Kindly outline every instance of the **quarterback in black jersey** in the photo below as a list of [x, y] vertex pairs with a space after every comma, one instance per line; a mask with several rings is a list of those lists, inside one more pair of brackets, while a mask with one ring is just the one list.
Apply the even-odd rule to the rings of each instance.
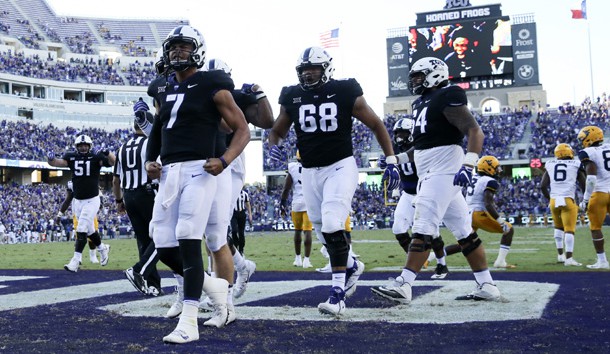
[[101, 242], [101, 238], [95, 226], [95, 218], [100, 207], [99, 186], [99, 179], [101, 168], [114, 165], [115, 157], [113, 153], [107, 151], [93, 152], [92, 148], [93, 144], [92, 139], [86, 135], [79, 135], [75, 140], [74, 145], [77, 150], [67, 152], [60, 158], [56, 158], [54, 153], [49, 153], [48, 162], [51, 166], [60, 167], [68, 167], [72, 173], [73, 201], [73, 212], [77, 219], [78, 223], [76, 231], [75, 250], [74, 255], [68, 264], [63, 268], [71, 272], [77, 272], [81, 263], [83, 250], [89, 238], [96, 247], [100, 253], [100, 263], [103, 267], [108, 263], [109, 246]]
[[[285, 160], [282, 149], [278, 146], [285, 137], [293, 123], [297, 138], [297, 145], [303, 166], [302, 179], [307, 212], [319, 239], [326, 247], [329, 253], [333, 272], [331, 295], [327, 301], [318, 305], [319, 311], [324, 314], [341, 315], [345, 308], [344, 298], [355, 291], [356, 282], [364, 268], [364, 264], [349, 255], [349, 246], [345, 236], [345, 222], [351, 209], [351, 203], [358, 181], [358, 171], [352, 149], [352, 116], [361, 121], [372, 130], [384, 152], [387, 156], [394, 157], [391, 139], [382, 121], [365, 101], [361, 87], [355, 79], [333, 80], [332, 75], [334, 70], [331, 56], [323, 48], [311, 47], [304, 50], [298, 58], [296, 69], [300, 84], [283, 88], [279, 98], [280, 112], [269, 134], [269, 154], [273, 160]], [[386, 170], [393, 188], [397, 187], [400, 179], [397, 166], [391, 163]]]
[[[228, 281], [204, 275], [201, 242], [211, 215], [213, 199], [217, 190], [218, 176], [242, 152], [249, 140], [250, 133], [242, 112], [236, 104], [231, 94], [234, 86], [230, 77], [222, 71], [198, 71], [204, 64], [206, 46], [202, 35], [191, 26], [178, 26], [171, 31], [163, 44], [163, 62], [175, 71], [168, 78], [164, 91], [158, 93], [159, 104], [159, 118], [154, 120], [146, 156], [146, 169], [151, 179], [160, 178], [159, 192], [156, 198], [151, 223], [151, 231], [160, 259], [176, 273], [183, 276], [183, 298], [179, 322], [174, 331], [163, 338], [164, 342], [175, 343], [185, 343], [199, 339], [198, 321], [199, 301], [203, 290], [218, 307], [219, 315], [218, 327], [225, 326], [228, 315], [227, 303]], [[233, 140], [221, 156], [216, 157], [215, 140], [222, 117], [234, 134]]]
[[[420, 183], [415, 200], [415, 212], [412, 230], [413, 234], [407, 258], [407, 263], [402, 273], [386, 291], [385, 296], [400, 303], [410, 303], [412, 296], [412, 286], [418, 273], [426, 261], [437, 234], [438, 226], [442, 220], [455, 236], [474, 274], [477, 284], [475, 291], [465, 296], [458, 297], [459, 300], [498, 300], [501, 294], [494, 283], [488, 268], [484, 249], [477, 234], [473, 231], [467, 205], [460, 188], [471, 184], [473, 167], [476, 163], [483, 144], [484, 134], [467, 107], [467, 99], [464, 91], [460, 87], [448, 85], [449, 74], [447, 65], [441, 60], [433, 57], [425, 57], [414, 63], [410, 69], [408, 86], [414, 95], [421, 95], [412, 105], [415, 124], [413, 131], [414, 157]], [[468, 136], [468, 151], [465, 156], [461, 145], [464, 136]]]

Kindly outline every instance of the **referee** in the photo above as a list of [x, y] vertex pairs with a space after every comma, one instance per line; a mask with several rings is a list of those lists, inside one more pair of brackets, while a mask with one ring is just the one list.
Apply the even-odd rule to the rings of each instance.
[[162, 294], [159, 274], [156, 268], [158, 258], [155, 245], [149, 235], [149, 224], [152, 218], [154, 200], [158, 187], [158, 181], [151, 181], [146, 172], [144, 165], [148, 139], [135, 121], [134, 124], [135, 134], [119, 148], [115, 165], [113, 181], [113, 191], [116, 201], [118, 211], [123, 214], [126, 210], [136, 236], [139, 256], [139, 261], [132, 267], [124, 271], [126, 276], [135, 288], [146, 295], [157, 296]]
[[252, 225], [252, 214], [250, 200], [248, 193], [243, 189], [242, 189], [238, 198], [231, 221], [232, 242], [239, 252], [239, 253], [243, 255], [245, 244], [245, 235], [246, 213], [247, 212], [250, 225]]

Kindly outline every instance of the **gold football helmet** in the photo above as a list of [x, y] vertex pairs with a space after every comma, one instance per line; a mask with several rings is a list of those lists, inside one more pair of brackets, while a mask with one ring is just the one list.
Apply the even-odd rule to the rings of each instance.
[[578, 139], [582, 146], [585, 148], [589, 147], [596, 143], [604, 141], [603, 131], [599, 127], [595, 126], [586, 126], [579, 131], [578, 135]]
[[493, 177], [499, 175], [502, 171], [499, 160], [493, 156], [487, 155], [480, 158], [477, 163], [477, 172], [486, 174]]
[[554, 154], [556, 158], [561, 159], [573, 159], [574, 157], [574, 152], [570, 146], [571, 145], [569, 145], [565, 143], [560, 143], [562, 144], [558, 144], [554, 150]]

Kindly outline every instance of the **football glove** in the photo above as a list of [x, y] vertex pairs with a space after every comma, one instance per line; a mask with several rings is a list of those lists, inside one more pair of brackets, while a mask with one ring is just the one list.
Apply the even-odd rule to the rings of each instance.
[[253, 85], [254, 86], [256, 85], [254, 83], [250, 84], [244, 83], [241, 88], [241, 92], [244, 94], [253, 94], [254, 92], [252, 89]]
[[288, 207], [288, 202], [286, 199], [282, 199], [280, 202], [280, 211], [282, 216], [283, 216], [287, 215]]
[[470, 185], [472, 180], [472, 176], [473, 166], [463, 165], [462, 166], [459, 171], [455, 174], [453, 182], [453, 185], [461, 186], [462, 187], [466, 187]]
[[495, 220], [499, 223], [502, 228], [504, 234], [510, 230], [510, 226], [509, 225], [503, 217], [499, 217], [499, 218]]
[[94, 151], [94, 155], [103, 154], [101, 155], [108, 156], [110, 152], [109, 151], [108, 149], [99, 149]]
[[285, 161], [285, 156], [284, 147], [282, 146], [275, 145], [271, 147], [269, 152], [269, 156], [272, 161], [281, 162]]
[[145, 103], [141, 97], [140, 97], [138, 101], [134, 104], [133, 109], [134, 112], [143, 111], [150, 111], [150, 109], [146, 102]]
[[588, 208], [588, 206], [589, 200], [585, 200], [583, 199], [580, 203], [579, 205], [580, 209], [586, 212]]
[[400, 175], [398, 167], [394, 164], [388, 164], [386, 168], [382, 177], [382, 182], [387, 180], [387, 190], [390, 191], [395, 189], [399, 187], [400, 183]]
[[386, 157], [385, 155], [381, 155], [378, 160], [378, 167], [382, 169], [386, 169], [387, 165], [386, 161]]

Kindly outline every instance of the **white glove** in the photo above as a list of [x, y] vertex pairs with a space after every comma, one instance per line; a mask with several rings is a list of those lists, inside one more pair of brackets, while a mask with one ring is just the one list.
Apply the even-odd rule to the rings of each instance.
[[589, 200], [582, 200], [579, 205], [580, 209], [584, 211], [587, 211], [588, 207]]
[[503, 217], [499, 217], [499, 218], [495, 220], [499, 223], [502, 228], [504, 234], [510, 230], [510, 226]]

